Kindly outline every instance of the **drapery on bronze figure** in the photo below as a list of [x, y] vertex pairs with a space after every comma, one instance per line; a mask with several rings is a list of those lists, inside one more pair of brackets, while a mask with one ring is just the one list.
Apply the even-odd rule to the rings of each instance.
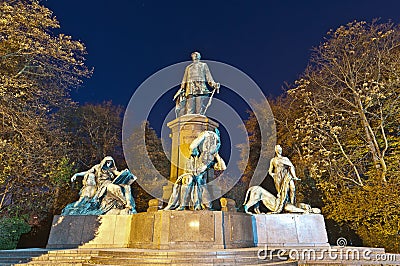
[[293, 165], [290, 160], [286, 157], [282, 156], [282, 149], [280, 145], [276, 145], [275, 148], [276, 156], [271, 160], [270, 165], [268, 172], [274, 180], [275, 187], [278, 193], [277, 196], [278, 201], [275, 207], [274, 212], [281, 213], [287, 201], [288, 202], [295, 206], [295, 187], [294, 180], [299, 180], [295, 173], [295, 169]]
[[[259, 186], [251, 186], [247, 191], [244, 202], [244, 209], [247, 214], [253, 214], [249, 210], [249, 208], [254, 206], [254, 211], [256, 214], [260, 214], [259, 203], [262, 202], [265, 207], [271, 211], [270, 214], [277, 213], [274, 211], [280, 200], [272, 194], [263, 188]], [[289, 202], [285, 202], [283, 207], [283, 211], [291, 213], [314, 213], [318, 214], [321, 213], [321, 210], [317, 208], [313, 208], [309, 205], [304, 203], [298, 203], [297, 206], [294, 205]]]
[[188, 160], [185, 169], [185, 173], [179, 176], [173, 187], [173, 191], [168, 203], [164, 210], [184, 210], [188, 207], [192, 207], [196, 210], [207, 209], [212, 209], [210, 195], [207, 186], [207, 181], [205, 175], [210, 168], [214, 168], [216, 170], [225, 170], [226, 166], [225, 163], [218, 153], [220, 146], [220, 137], [218, 129], [214, 131], [202, 131], [197, 138], [193, 140], [190, 146], [191, 157]]
[[252, 186], [247, 191], [244, 202], [244, 209], [246, 213], [251, 214], [248, 208], [254, 207], [254, 211], [256, 214], [260, 214], [259, 203], [262, 202], [267, 209], [271, 211], [270, 213], [274, 214], [283, 212], [300, 213], [321, 213], [320, 209], [311, 207], [310, 205], [303, 203], [296, 204], [295, 199], [295, 187], [294, 180], [299, 180], [296, 175], [294, 166], [287, 157], [282, 156], [282, 149], [280, 145], [276, 145], [275, 148], [276, 156], [271, 159], [270, 166], [268, 172], [274, 180], [275, 186], [278, 193], [276, 197], [260, 186]]
[[67, 205], [62, 212], [62, 215], [99, 215], [108, 213], [117, 214], [123, 213], [128, 214], [136, 213], [136, 208], [134, 199], [132, 195], [130, 186], [137, 178], [127, 169], [120, 171], [117, 170], [114, 160], [111, 156], [106, 156], [100, 163], [93, 166], [89, 170], [74, 174], [71, 179], [71, 183], [75, 181], [77, 177], [83, 177], [83, 187], [80, 193], [80, 198], [77, 202]]

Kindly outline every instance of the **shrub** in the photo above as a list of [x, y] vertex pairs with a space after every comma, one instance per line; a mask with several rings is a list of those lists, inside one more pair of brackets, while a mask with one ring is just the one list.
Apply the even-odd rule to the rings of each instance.
[[25, 233], [29, 232], [31, 228], [30, 227], [28, 223], [22, 218], [18, 217], [1, 217], [0, 220], [0, 250], [9, 249], [15, 249], [18, 243], [20, 236]]

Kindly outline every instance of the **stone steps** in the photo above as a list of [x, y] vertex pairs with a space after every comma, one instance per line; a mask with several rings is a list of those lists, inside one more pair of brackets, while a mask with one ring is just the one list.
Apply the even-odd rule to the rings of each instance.
[[[231, 265], [257, 264], [261, 261], [258, 258], [258, 248], [242, 248], [244, 249], [224, 250], [212, 251], [196, 250], [164, 251], [156, 251], [134, 252], [130, 251], [126, 252], [99, 252], [99, 256], [94, 256], [91, 261], [96, 264], [109, 264], [114, 261], [118, 261], [122, 264], [132, 264], [141, 262], [150, 263], [177, 264], [186, 265], [191, 264], [196, 265], [200, 264]], [[273, 256], [268, 263], [286, 261], [286, 258], [279, 259], [277, 256]]]
[[[400, 254], [389, 254], [384, 252], [384, 249], [380, 248], [336, 247], [321, 247], [313, 249], [314, 253], [310, 253], [310, 247], [287, 248], [285, 251], [284, 248], [268, 250], [264, 259], [259, 257], [260, 251], [259, 247], [253, 248], [230, 249], [208, 250], [195, 249], [191, 250], [156, 250], [123, 248], [117, 249], [79, 249], [57, 250], [44, 250], [33, 252], [0, 252], [0, 258], [4, 259], [4, 263], [0, 265], [55, 265], [59, 266], [64, 265], [80, 265], [84, 266], [101, 265], [154, 265], [158, 266], [163, 265], [274, 265], [288, 266], [298, 265], [302, 266], [311, 265], [400, 265]], [[390, 260], [382, 261], [383, 256]], [[347, 256], [348, 253], [348, 258], [339, 256]], [[302, 253], [305, 257], [300, 257]], [[366, 253], [369, 257], [364, 257]], [[294, 250], [298, 253], [293, 254]], [[356, 258], [359, 253], [360, 257]], [[299, 255], [296, 259], [295, 255]], [[23, 257], [24, 261], [20, 260]]]
[[273, 265], [273, 263], [280, 263], [280, 265], [296, 265], [298, 264], [289, 263], [285, 260], [279, 259], [275, 256], [273, 260], [265, 261], [261, 261], [255, 256], [246, 256], [245, 254], [225, 255], [221, 256], [217, 254], [211, 255], [197, 254], [193, 254], [189, 256], [174, 255], [162, 256], [135, 256], [135, 254], [130, 254], [132, 255], [119, 257], [117, 256], [106, 256], [102, 255], [93, 257], [90, 261], [90, 265], [165, 265], [204, 265], [202, 264], [211, 265], [252, 265], [262, 263], [262, 265]]
[[30, 257], [9, 257], [7, 258], [0, 258], [0, 265], [11, 265], [17, 263], [24, 263], [29, 261], [30, 259]]
[[19, 263], [25, 263], [31, 260], [32, 257], [38, 257], [48, 252], [46, 251], [48, 250], [40, 249], [19, 249], [15, 250], [0, 250], [0, 266], [4, 266], [13, 265]]
[[131, 258], [129, 259], [101, 258], [103, 259], [95, 258], [89, 262], [84, 264], [88, 266], [91, 265], [297, 265], [297, 262], [289, 262], [285, 261], [281, 262], [267, 262], [261, 263], [253, 258], [231, 259], [214, 259], [208, 258], [186, 259], [140, 259], [142, 258], [135, 259]]
[[288, 261], [273, 255], [270, 260], [266, 261], [259, 260], [257, 256], [258, 248], [245, 248], [243, 249], [209, 251], [201, 250], [150, 250], [128, 249], [105, 250], [93, 249], [51, 250], [41, 256], [33, 257], [30, 262], [16, 264], [20, 265], [83, 265], [87, 266], [92, 265], [258, 265], [297, 265], [297, 263], [292, 261]]
[[47, 250], [47, 253], [37, 257], [32, 257], [30, 261], [26, 263], [21, 263], [16, 265], [82, 265], [90, 260], [93, 256], [98, 255], [99, 250], [83, 249], [69, 249], [67, 250]]

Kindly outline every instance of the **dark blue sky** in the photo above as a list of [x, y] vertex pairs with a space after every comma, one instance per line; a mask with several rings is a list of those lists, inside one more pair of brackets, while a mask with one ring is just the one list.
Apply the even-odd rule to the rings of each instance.
[[310, 49], [321, 42], [327, 31], [354, 20], [363, 20], [370, 21], [374, 18], [381, 18], [383, 23], [390, 19], [397, 23], [400, 19], [400, 0], [328, 1], [215, 1], [177, 1], [123, 0], [118, 1], [60, 0], [44, 0], [43, 4], [53, 10], [61, 25], [61, 32], [71, 35], [87, 45], [87, 64], [94, 67], [94, 76], [86, 81], [81, 89], [73, 94], [74, 99], [80, 102], [100, 102], [107, 100], [126, 106], [134, 90], [147, 78], [158, 70], [175, 63], [190, 60], [190, 53], [195, 50], [201, 51], [203, 59], [223, 62], [240, 69], [252, 78], [262, 89], [266, 95], [279, 95], [285, 82], [292, 83], [305, 68], [310, 54]]

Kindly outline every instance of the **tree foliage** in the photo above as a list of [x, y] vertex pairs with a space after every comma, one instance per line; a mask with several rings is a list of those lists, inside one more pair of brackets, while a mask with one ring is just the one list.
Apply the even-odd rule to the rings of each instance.
[[[226, 197], [234, 199], [239, 207], [240, 209], [245, 198], [247, 187], [255, 185], [263, 180], [263, 179], [269, 181], [268, 176], [269, 161], [265, 163], [264, 158], [272, 158], [274, 155], [274, 147], [276, 143], [276, 136], [275, 132], [276, 128], [274, 118], [271, 114], [270, 104], [267, 101], [263, 102], [252, 102], [253, 111], [249, 112], [249, 116], [244, 125], [244, 129], [247, 133], [248, 137], [248, 145], [244, 143], [237, 145], [241, 152], [240, 156], [241, 160], [238, 162], [238, 166], [243, 172], [243, 173], [240, 179], [231, 190], [224, 196]], [[264, 181], [263, 186], [274, 190], [273, 182], [268, 184]], [[221, 177], [225, 178], [230, 178], [224, 172]], [[264, 117], [261, 123], [259, 123], [260, 117]], [[264, 131], [264, 135], [260, 133]]]
[[68, 141], [72, 149], [72, 153], [69, 157], [71, 161], [75, 162], [75, 167], [82, 170], [87, 169], [98, 163], [106, 156], [112, 156], [120, 169], [126, 165], [123, 158], [121, 134], [122, 124], [122, 118], [124, 110], [123, 106], [116, 106], [110, 101], [99, 104], [93, 104], [89, 103], [78, 107], [73, 106], [59, 114], [59, 120], [63, 122], [63, 126], [68, 134]]
[[136, 184], [134, 191], [135, 191], [135, 198], [138, 207], [138, 211], [145, 211], [148, 206], [148, 201], [153, 198], [162, 198], [163, 194], [163, 186], [166, 185], [169, 178], [170, 167], [170, 163], [163, 149], [161, 140], [158, 137], [154, 129], [151, 128], [149, 122], [146, 121], [134, 129], [130, 135], [125, 141], [124, 150], [126, 157], [129, 166], [133, 168], [134, 174], [140, 178], [140, 183], [146, 187], [147, 192], [141, 187]]
[[288, 101], [294, 100], [298, 109], [291, 130], [297, 144], [299, 155], [306, 165], [310, 175], [322, 192], [325, 205], [324, 214], [340, 223], [348, 223], [361, 237], [366, 244], [384, 246], [393, 251], [399, 251], [394, 243], [399, 241], [399, 226], [400, 204], [398, 187], [399, 183], [399, 145], [400, 137], [398, 132], [400, 89], [400, 27], [391, 23], [377, 23], [353, 22], [329, 32], [324, 42], [314, 50], [308, 67], [293, 89], [288, 91]]
[[[277, 132], [277, 142], [284, 148], [284, 155], [290, 158], [296, 168], [296, 172], [301, 181], [296, 183], [298, 200], [319, 207], [323, 207], [324, 216], [334, 222], [328, 230], [329, 236], [340, 236], [349, 237], [337, 225], [348, 227], [356, 232], [366, 246], [383, 247], [392, 252], [399, 252], [400, 207], [399, 188], [399, 145], [400, 137], [398, 133], [400, 84], [400, 27], [391, 23], [378, 24], [376, 21], [369, 24], [362, 22], [353, 22], [329, 32], [323, 43], [314, 49], [310, 62], [300, 79], [296, 81], [296, 85], [281, 96], [269, 102], [274, 114]], [[256, 117], [252, 114], [246, 124], [250, 139], [250, 159], [244, 175], [250, 175], [257, 163], [261, 141]], [[263, 186], [270, 190], [272, 186], [266, 182]], [[352, 243], [358, 239], [347, 239]], [[265, 181], [272, 179], [267, 175]], [[331, 239], [333, 244], [337, 239]]]
[[15, 249], [17, 245], [20, 235], [29, 232], [30, 228], [29, 224], [22, 217], [18, 217], [14, 216], [15, 217], [0, 217], [0, 236], [1, 234], [0, 243], [0, 250], [9, 249]]
[[89, 77], [91, 73], [84, 63], [85, 48], [83, 44], [64, 34], [54, 35], [53, 31], [59, 28], [59, 24], [50, 10], [42, 6], [36, 1], [5, 1], [0, 2], [0, 159], [0, 211], [2, 215], [8, 215], [32, 212], [40, 213], [51, 211], [58, 182], [49, 177], [62, 166], [66, 166], [64, 162], [69, 150], [64, 133], [59, 123], [53, 116], [57, 111], [72, 104], [68, 94], [70, 88], [79, 85], [83, 78]]

